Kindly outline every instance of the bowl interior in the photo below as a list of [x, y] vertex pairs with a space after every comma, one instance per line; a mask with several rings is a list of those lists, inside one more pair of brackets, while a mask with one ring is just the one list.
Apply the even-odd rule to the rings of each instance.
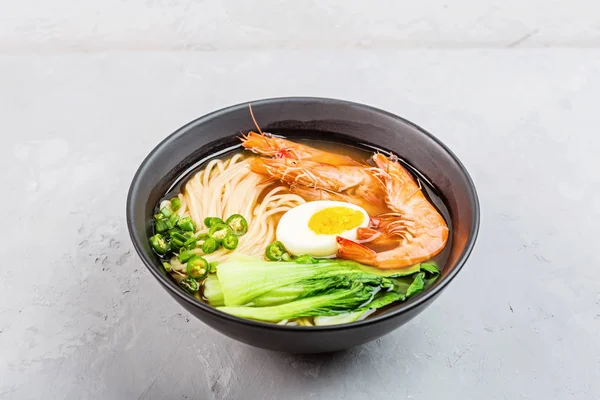
[[[463, 265], [475, 242], [479, 223], [479, 207], [476, 193], [470, 177], [460, 162], [442, 143], [417, 126], [395, 115], [363, 105], [330, 99], [300, 98], [285, 98], [264, 100], [252, 102], [252, 109], [262, 130], [274, 133], [289, 132], [305, 137], [331, 141], [339, 141], [386, 149], [398, 155], [418, 170], [422, 177], [432, 183], [450, 213], [451, 233], [449, 256], [441, 277], [428, 291], [408, 301], [387, 309], [379, 318], [400, 312], [434, 295], [446, 285]], [[127, 203], [127, 220], [132, 240], [138, 253], [153, 274], [173, 293], [179, 293], [201, 308], [208, 310], [210, 306], [197, 301], [183, 292], [175, 283], [161, 272], [160, 264], [151, 249], [147, 239], [151, 235], [153, 211], [157, 203], [172, 186], [177, 179], [197, 165], [199, 161], [216, 153], [239, 146], [239, 133], [255, 129], [248, 107], [248, 102], [211, 113], [184, 126], [161, 142], [144, 160], [132, 182]]]

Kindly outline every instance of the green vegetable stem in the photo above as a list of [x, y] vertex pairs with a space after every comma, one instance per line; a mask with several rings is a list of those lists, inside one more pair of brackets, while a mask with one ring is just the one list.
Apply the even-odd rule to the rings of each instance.
[[[381, 270], [351, 261], [338, 259], [316, 259], [308, 255], [302, 255], [290, 262], [280, 261], [266, 261], [246, 256], [233, 254], [226, 262], [220, 264], [215, 275], [209, 275], [203, 294], [210, 304], [225, 312], [241, 317], [270, 322], [277, 322], [288, 319], [311, 317], [316, 325], [328, 325], [353, 322], [365, 318], [376, 310], [398, 301], [404, 301], [422, 292], [439, 277], [439, 270], [434, 263], [425, 263], [395, 270]], [[286, 253], [284, 247], [276, 242], [269, 246], [271, 258], [280, 258]]]

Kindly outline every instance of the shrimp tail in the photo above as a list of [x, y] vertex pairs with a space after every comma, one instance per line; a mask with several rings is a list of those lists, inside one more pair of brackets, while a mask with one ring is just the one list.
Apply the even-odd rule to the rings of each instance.
[[361, 244], [355, 242], [349, 239], [338, 236], [337, 235], [336, 240], [338, 245], [338, 249], [337, 256], [340, 258], [347, 259], [359, 262], [365, 264], [369, 265], [373, 265], [376, 260], [377, 254], [376, 252]]

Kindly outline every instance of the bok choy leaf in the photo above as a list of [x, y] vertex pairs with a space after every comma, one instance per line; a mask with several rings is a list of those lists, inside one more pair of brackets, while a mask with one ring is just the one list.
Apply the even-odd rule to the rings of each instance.
[[352, 322], [363, 319], [378, 309], [398, 301], [403, 301], [423, 291], [437, 280], [440, 272], [435, 263], [423, 263], [400, 270], [380, 270], [351, 261], [335, 259], [329, 260], [319, 260], [315, 263], [303, 264], [281, 261], [275, 262], [262, 260], [246, 256], [233, 255], [228, 261], [219, 265], [216, 276], [211, 274], [205, 281], [203, 295], [209, 303], [224, 312], [240, 317], [270, 322], [275, 322], [304, 317], [314, 317], [314, 325], [327, 325]]

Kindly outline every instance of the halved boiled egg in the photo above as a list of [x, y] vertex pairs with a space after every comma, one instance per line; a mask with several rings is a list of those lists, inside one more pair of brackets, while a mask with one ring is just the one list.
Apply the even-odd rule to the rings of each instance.
[[358, 227], [367, 227], [369, 223], [369, 217], [365, 209], [350, 203], [324, 200], [308, 202], [289, 210], [281, 217], [276, 230], [276, 238], [283, 243], [289, 253], [294, 255], [307, 254], [317, 257], [326, 257], [333, 256], [337, 253], [338, 247], [336, 240], [336, 235], [352, 240], [356, 240]]

